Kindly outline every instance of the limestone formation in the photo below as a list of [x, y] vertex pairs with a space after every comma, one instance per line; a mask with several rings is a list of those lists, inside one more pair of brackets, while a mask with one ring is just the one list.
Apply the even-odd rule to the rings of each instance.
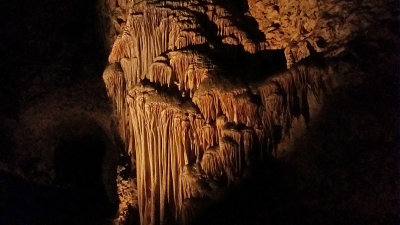
[[[109, 3], [114, 16], [113, 22], [117, 33], [109, 58], [109, 65], [103, 75], [108, 94], [114, 103], [119, 122], [120, 134], [136, 168], [137, 192], [137, 201], [141, 224], [166, 224], [166, 213], [172, 214], [175, 220], [184, 224], [190, 222], [195, 207], [188, 202], [193, 199], [215, 199], [222, 186], [215, 185], [215, 180], [229, 186], [238, 182], [248, 171], [251, 165], [271, 156], [280, 157], [290, 150], [291, 141], [305, 131], [312, 120], [317, 117], [327, 95], [337, 84], [332, 80], [333, 73], [330, 67], [295, 64], [310, 55], [312, 51], [321, 52], [343, 45], [353, 33], [361, 30], [370, 16], [367, 12], [373, 1], [365, 1], [363, 6], [366, 11], [356, 9], [354, 4], [344, 1], [337, 5], [335, 1], [294, 1], [248, 0], [248, 11], [234, 11], [218, 0], [160, 1], [117, 0]], [[273, 54], [273, 49], [278, 49], [287, 56], [284, 62], [290, 69], [262, 62], [253, 67], [252, 56]], [[123, 224], [127, 206], [136, 202], [127, 200], [124, 191], [128, 185], [122, 183], [119, 188], [122, 195], [118, 223]], [[252, 30], [241, 25], [243, 21], [256, 19], [259, 26]], [[253, 33], [265, 34], [264, 38], [255, 38]], [[331, 17], [341, 21], [333, 24]], [[347, 10], [344, 14], [337, 15], [340, 10]], [[250, 58], [251, 63], [240, 61]]]

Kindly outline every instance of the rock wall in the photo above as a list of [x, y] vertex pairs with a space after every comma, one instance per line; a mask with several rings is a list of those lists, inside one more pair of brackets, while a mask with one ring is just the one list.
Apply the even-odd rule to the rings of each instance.
[[329, 56], [334, 56], [345, 50], [345, 45], [359, 35], [365, 35], [368, 27], [378, 24], [382, 21], [391, 19], [391, 15], [389, 12], [390, 7], [396, 7], [395, 3], [389, 0], [379, 1], [352, 1], [330, 0], [319, 1], [315, 0], [303, 1], [277, 0], [248, 0], [250, 14], [257, 20], [260, 29], [265, 35], [269, 48], [276, 49], [285, 49], [285, 54], [287, 61], [287, 65], [290, 66], [304, 58], [310, 56], [311, 52], [325, 53]]

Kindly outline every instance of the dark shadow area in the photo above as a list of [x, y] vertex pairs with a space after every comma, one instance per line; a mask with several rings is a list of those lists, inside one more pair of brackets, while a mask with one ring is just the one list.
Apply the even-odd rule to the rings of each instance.
[[[252, 83], [263, 82], [269, 77], [276, 75], [287, 70], [286, 63], [286, 59], [283, 50], [265, 50], [254, 53], [250, 53], [244, 50], [243, 46], [237, 45], [232, 45], [217, 43], [210, 46], [209, 43], [200, 45], [190, 46], [179, 50], [186, 51], [193, 51], [203, 56], [205, 60], [205, 65], [217, 66], [215, 67], [219, 77], [229, 78], [233, 81], [239, 81], [243, 83]], [[301, 62], [306, 63], [320, 61], [320, 55], [317, 54], [310, 59], [304, 60]]]
[[[34, 111], [34, 113], [55, 114], [60, 111], [76, 108], [78, 112], [88, 110], [107, 109], [108, 103], [102, 76], [108, 54], [104, 45], [104, 35], [99, 18], [99, 13], [96, 8], [98, 0], [81, 1], [77, 0], [66, 1], [62, 0], [18, 0], [0, 2], [0, 140], [0, 164], [3, 162], [11, 168], [22, 168], [23, 171], [0, 171], [0, 224], [38, 224], [109, 224], [115, 213], [116, 205], [109, 200], [110, 188], [113, 184], [105, 185], [104, 176], [115, 183], [116, 169], [108, 157], [112, 155], [108, 138], [105, 134], [90, 130], [86, 133], [73, 136], [64, 135], [55, 148], [55, 181], [50, 177], [51, 171], [46, 171], [45, 175], [36, 171], [38, 165], [51, 156], [46, 155], [40, 158], [42, 152], [52, 152], [49, 150], [28, 148], [22, 150], [22, 154], [36, 152], [40, 157], [25, 160], [25, 155], [17, 154], [14, 132], [25, 123], [19, 118], [29, 109], [43, 103], [43, 99], [59, 99], [66, 100], [56, 109], [44, 107], [43, 112]], [[92, 101], [105, 100], [101, 103], [90, 105], [83, 105], [72, 100], [72, 94]], [[24, 178], [26, 170], [38, 173], [38, 183], [35, 177], [29, 181]], [[62, 126], [59, 130], [52, 130], [48, 137], [58, 137], [63, 134]], [[26, 139], [37, 142], [31, 136], [38, 135], [28, 133]], [[44, 121], [36, 121], [35, 127], [41, 127]], [[47, 123], [57, 124], [61, 121], [47, 121]], [[42, 182], [41, 176], [48, 180], [47, 184]], [[32, 161], [31, 165], [20, 161]], [[111, 172], [115, 174], [114, 178], [110, 178]], [[69, 88], [75, 93], [67, 93]], [[60, 116], [59, 120], [66, 120]]]
[[89, 186], [97, 186], [101, 185], [102, 176], [101, 178], [102, 171], [101, 168], [103, 159], [105, 154], [105, 149], [106, 147], [104, 141], [99, 137], [87, 134], [79, 137], [70, 137], [62, 139], [55, 150], [55, 162], [56, 182], [62, 185], [82, 187]]
[[267, 78], [278, 73], [286, 70], [286, 59], [283, 50], [269, 50], [259, 51], [253, 54], [250, 53], [244, 50], [242, 46], [227, 45], [223, 44], [215, 47], [215, 49], [210, 55], [211, 60], [214, 62], [223, 73], [235, 79], [239, 79], [243, 82], [262, 82]]
[[72, 223], [79, 224], [92, 223], [96, 221], [101, 222], [108, 216], [112, 216], [111, 204], [108, 200], [103, 182], [103, 173], [102, 169], [106, 148], [105, 142], [99, 137], [89, 134], [77, 137], [72, 137], [61, 140], [55, 152], [55, 161], [56, 183], [65, 188], [67, 200], [58, 211], [63, 213]]
[[[69, 88], [90, 82], [91, 86], [78, 89], [84, 93], [87, 89], [90, 94], [107, 98], [103, 81], [101, 76], [106, 64], [107, 54], [105, 46], [104, 33], [101, 27], [103, 21], [99, 21], [99, 13], [96, 8], [97, 0], [80, 1], [76, 0], [67, 1], [61, 0], [18, 0], [14, 1], [0, 1], [0, 103], [0, 151], [0, 160], [10, 163], [15, 162], [15, 149], [16, 145], [13, 141], [12, 135], [20, 123], [20, 115], [30, 106], [40, 104], [43, 98], [47, 98], [62, 88]], [[109, 102], [104, 101], [104, 105]]]
[[261, 42], [265, 41], [265, 37], [258, 27], [257, 21], [252, 17], [247, 14], [249, 10], [248, 2], [244, 0], [238, 0], [234, 1], [228, 0], [216, 0], [215, 3], [225, 8], [232, 16], [232, 23], [236, 26], [241, 30], [245, 31], [249, 39], [255, 42]]
[[96, 9], [97, 0], [80, 1], [76, 0], [67, 1], [61, 0], [18, 0], [14, 1], [1, 1], [0, 6], [0, 51], [1, 57], [0, 68], [2, 73], [0, 85], [0, 99], [2, 103], [0, 107], [0, 113], [15, 117], [16, 113], [27, 104], [39, 98], [60, 87], [69, 87], [83, 80], [96, 77], [100, 78], [106, 62], [106, 55], [103, 37], [101, 33], [98, 13]]
[[110, 224], [113, 218], [117, 208], [116, 203], [112, 203], [107, 195], [104, 182], [107, 179], [103, 178], [116, 171], [104, 171], [105, 164], [106, 142], [102, 137], [92, 133], [82, 135], [62, 137], [55, 151], [55, 184], [49, 185], [36, 185], [25, 181], [20, 178], [5, 174], [0, 174], [0, 182], [2, 186], [1, 192], [3, 196], [0, 202], [0, 224], [78, 224]]

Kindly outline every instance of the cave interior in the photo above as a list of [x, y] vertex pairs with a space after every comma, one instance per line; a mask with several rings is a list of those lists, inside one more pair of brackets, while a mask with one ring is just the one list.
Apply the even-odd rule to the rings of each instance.
[[[102, 6], [106, 1], [96, 0], [79, 1], [45, 0], [16, 0], [0, 2], [0, 136], [0, 224], [116, 224], [121, 193], [117, 189], [118, 175], [124, 183], [135, 179], [138, 167], [134, 153], [125, 151], [129, 145], [124, 142], [112, 100], [108, 96], [102, 75], [108, 64], [108, 57], [112, 50], [107, 36], [111, 26]], [[322, 107], [320, 116], [310, 123], [298, 139], [292, 141], [293, 151], [281, 158], [275, 157], [272, 153], [248, 167], [250, 174], [225, 190], [216, 201], [203, 201], [201, 197], [191, 199], [193, 207], [202, 207], [188, 224], [266, 224], [270, 225], [309, 224], [400, 224], [399, 135], [399, 5], [391, 0], [393, 14], [366, 28], [364, 33], [350, 39], [344, 46], [343, 53], [333, 57], [314, 51], [299, 62], [307, 68], [315, 66], [319, 68], [333, 67], [343, 73], [335, 81], [345, 80], [346, 85], [333, 91]], [[219, 66], [216, 74], [225, 73], [227, 78], [239, 83], [244, 80], [252, 87], [280, 76], [287, 71], [284, 48], [261, 50], [252, 54], [241, 45], [224, 44], [218, 35], [217, 27], [210, 23], [203, 26], [208, 42], [183, 49], [207, 56], [210, 62]], [[225, 8], [237, 21], [231, 22], [245, 32], [250, 40], [260, 42], [267, 41], [257, 21], [250, 15], [248, 1], [214, 0], [215, 4]], [[304, 110], [312, 111], [306, 95], [294, 100], [296, 107], [292, 107], [293, 117], [309, 119]], [[140, 210], [128, 206], [128, 219], [123, 224], [140, 224]], [[181, 223], [174, 218], [175, 209], [170, 204], [165, 211], [164, 224]], [[160, 93], [175, 94], [179, 92], [177, 86], [152, 84]], [[215, 182], [217, 186], [230, 186], [229, 175], [223, 175]], [[246, 90], [252, 98], [248, 102], [261, 105], [262, 98]], [[192, 100], [188, 93], [178, 97], [184, 102]], [[285, 138], [277, 135], [274, 142], [278, 143]], [[277, 133], [283, 133], [284, 127], [276, 126]], [[273, 9], [279, 13], [283, 8], [275, 5]], [[126, 17], [116, 21], [125, 25]], [[200, 25], [204, 15], [197, 14]], [[161, 223], [159, 218], [148, 224]], [[324, 40], [319, 40], [321, 46], [327, 45]], [[392, 37], [384, 36], [388, 30]], [[152, 83], [146, 78], [142, 83]]]

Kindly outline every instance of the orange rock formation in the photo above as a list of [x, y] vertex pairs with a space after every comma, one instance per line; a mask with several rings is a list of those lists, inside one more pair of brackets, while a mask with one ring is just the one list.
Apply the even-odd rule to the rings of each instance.
[[[272, 49], [284, 49], [288, 67], [310, 55], [310, 50], [321, 52], [351, 33], [356, 26], [346, 22], [344, 31], [328, 29], [322, 18], [329, 12], [335, 12], [345, 7], [344, 3], [332, 9], [326, 9], [328, 4], [311, 1], [260, 1], [248, 0], [249, 12], [234, 12], [215, 0], [195, 1], [133, 1], [119, 0], [110, 2], [110, 7], [114, 15], [114, 23], [117, 33], [109, 58], [109, 65], [103, 75], [109, 95], [115, 105], [122, 138], [137, 170], [137, 191], [139, 215], [142, 224], [164, 224], [167, 213], [173, 214], [176, 221], [187, 224], [195, 213], [187, 201], [191, 199], [215, 199], [219, 188], [213, 185], [214, 181], [226, 180], [228, 185], [237, 182], [244, 175], [251, 164], [270, 156], [280, 156], [290, 149], [291, 140], [305, 131], [310, 120], [317, 116], [326, 95], [335, 85], [331, 80], [332, 71], [327, 68], [299, 65], [273, 76], [269, 71], [274, 65], [264, 64], [255, 78], [249, 65], [239, 61], [229, 62], [233, 69], [247, 66], [240, 78], [226, 70], [220, 58], [235, 58], [234, 54], [251, 55], [268, 53]], [[134, 202], [123, 199], [133, 197], [129, 194], [121, 196], [120, 216], [118, 222], [123, 223], [128, 206]], [[258, 22], [260, 30], [252, 31], [240, 25], [240, 21], [254, 18]], [[265, 38], [254, 38], [253, 34], [261, 31], [265, 34]], [[346, 19], [352, 21], [358, 18], [349, 12]]]

